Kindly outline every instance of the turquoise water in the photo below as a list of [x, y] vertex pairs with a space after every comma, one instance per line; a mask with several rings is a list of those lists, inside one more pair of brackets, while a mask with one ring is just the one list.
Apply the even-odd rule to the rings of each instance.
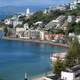
[[47, 72], [51, 70], [50, 62], [49, 58], [51, 53], [54, 52], [61, 52], [66, 50], [65, 48], [56, 46], [51, 46], [48, 44], [44, 44], [36, 43], [28, 42], [12, 41], [4, 40], [0, 40], [0, 76], [5, 80], [24, 80], [24, 73], [27, 72], [29, 76], [30, 77], [41, 74], [41, 73], [44, 74], [42, 73]]

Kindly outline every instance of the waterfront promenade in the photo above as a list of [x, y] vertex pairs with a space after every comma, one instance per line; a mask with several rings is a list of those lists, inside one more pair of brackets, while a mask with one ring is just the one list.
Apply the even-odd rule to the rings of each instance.
[[51, 41], [42, 40], [38, 40], [34, 39], [36, 40], [30, 39], [26, 39], [14, 38], [6, 37], [2, 37], [3, 40], [14, 40], [19, 41], [30, 42], [43, 43], [44, 43], [54, 46], [59, 46], [64, 47], [68, 47], [68, 45], [66, 44], [59, 43], [55, 43]]

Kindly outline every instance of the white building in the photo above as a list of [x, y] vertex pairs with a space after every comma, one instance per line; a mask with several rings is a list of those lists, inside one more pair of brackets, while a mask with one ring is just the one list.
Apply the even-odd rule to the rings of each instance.
[[74, 6], [74, 3], [70, 3], [70, 10], [76, 9], [77, 8], [75, 4]]
[[23, 32], [27, 30], [24, 28], [16, 28], [16, 33]]
[[75, 21], [75, 16], [68, 16], [67, 21], [70, 23]]
[[39, 39], [40, 37], [40, 31], [38, 30], [27, 30], [24, 28], [16, 28], [16, 34], [19, 38], [32, 39]]
[[77, 35], [77, 37], [80, 44], [80, 35]]
[[58, 16], [60, 17], [56, 18], [57, 19], [52, 21], [55, 25], [56, 23], [56, 28], [62, 26], [66, 18], [65, 16]]
[[51, 21], [45, 26], [46, 30], [47, 30], [54, 27], [55, 28], [59, 28], [63, 25], [66, 18], [66, 17], [62, 15], [56, 18], [56, 19]]
[[61, 74], [61, 79], [64, 80], [80, 80], [80, 65], [77, 65], [70, 68], [71, 69], [67, 68], [66, 71], [62, 71]]
[[28, 23], [25, 23], [24, 26], [25, 29], [29, 29], [29, 27]]
[[10, 19], [5, 19], [4, 22], [7, 26], [8, 25], [12, 24], [12, 20], [9, 18]]
[[28, 7], [26, 11], [26, 16], [28, 17], [30, 14], [30, 9]]
[[39, 22], [35, 22], [34, 25], [39, 25], [43, 23], [42, 21], [37, 21]]
[[75, 33], [69, 33], [69, 37], [71, 37], [73, 39], [76, 37], [78, 40], [80, 44], [80, 35], [75, 35]]
[[63, 71], [61, 73], [61, 79], [64, 80], [77, 80], [75, 78], [75, 74], [71, 72], [67, 72]]
[[80, 0], [74, 0], [72, 1], [74, 2], [70, 3], [70, 8], [71, 10], [76, 9], [78, 4], [80, 4]]
[[56, 8], [62, 11], [67, 9], [68, 8], [64, 5], [61, 5]]
[[80, 4], [80, 0], [74, 0], [74, 5]]
[[76, 21], [76, 23], [80, 22], [80, 16], [77, 16], [76, 19], [75, 23]]
[[48, 12], [48, 10], [46, 9], [42, 12], [45, 14], [49, 13]]
[[48, 36], [45, 34], [48, 32], [44, 31], [40, 31], [40, 39], [43, 40], [48, 40]]
[[19, 21], [19, 17], [17, 15], [12, 18], [13, 22], [13, 27], [15, 28], [18, 24], [22, 25], [22, 21]]
[[28, 30], [29, 35], [30, 39], [38, 39], [40, 36], [40, 31], [36, 30]]

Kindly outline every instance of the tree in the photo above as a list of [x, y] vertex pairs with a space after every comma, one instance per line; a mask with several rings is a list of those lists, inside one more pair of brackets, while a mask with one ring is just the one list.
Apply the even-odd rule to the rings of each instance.
[[[70, 68], [71, 67], [75, 66], [76, 64], [80, 64], [80, 45], [77, 39], [78, 38], [74, 38], [74, 40], [73, 40], [69, 43], [69, 47], [68, 52], [65, 58], [65, 66]], [[74, 63], [75, 63], [75, 64], [74, 65]]]
[[75, 34], [79, 34], [80, 32], [80, 22], [76, 23], [77, 22], [71, 22], [73, 23], [69, 23], [68, 28], [68, 34], [70, 32], [74, 32]]
[[10, 28], [5, 27], [4, 30], [4, 35], [5, 37], [9, 37], [12, 36], [12, 32]]
[[79, 21], [76, 25], [75, 29], [75, 33], [78, 34], [80, 34], [80, 23]]
[[53, 72], [58, 75], [60, 75], [62, 70], [64, 70], [63, 61], [58, 58], [56, 62], [54, 62], [54, 68]]
[[8, 28], [6, 26], [4, 29], [4, 36], [7, 36], [8, 32]]

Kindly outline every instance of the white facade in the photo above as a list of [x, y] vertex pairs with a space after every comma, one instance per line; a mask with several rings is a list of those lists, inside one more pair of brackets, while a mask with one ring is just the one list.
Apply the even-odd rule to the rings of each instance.
[[61, 74], [61, 79], [64, 80], [76, 80], [75, 77], [74, 73], [68, 72], [66, 72], [62, 71]]
[[63, 11], [61, 10], [66, 10], [66, 6], [61, 5], [56, 8], [60, 10]]
[[73, 33], [69, 33], [69, 37], [75, 37], [75, 34]]
[[25, 28], [16, 28], [16, 35], [20, 36], [19, 37], [19, 38], [32, 39], [39, 39], [40, 37], [40, 31], [36, 30], [25, 30]]
[[55, 25], [56, 23], [56, 27], [60, 27], [64, 22], [65, 18], [65, 16], [59, 16], [57, 19], [52, 21]]
[[76, 5], [80, 3], [80, 0], [74, 0], [74, 5]]
[[25, 31], [25, 28], [16, 28], [16, 33], [20, 32]]
[[8, 25], [12, 24], [12, 20], [10, 19], [5, 19], [4, 22], [7, 26]]
[[28, 7], [26, 11], [26, 16], [29, 16], [30, 14], [30, 9]]
[[70, 23], [74, 21], [75, 21], [75, 17], [73, 16], [68, 16], [67, 21]]
[[25, 29], [29, 29], [29, 27], [28, 23], [25, 23], [24, 26]]
[[40, 36], [41, 40], [44, 40], [44, 32], [41, 32], [40, 30]]
[[76, 23], [80, 22], [80, 16], [77, 16], [76, 19], [75, 23], [76, 21]]
[[74, 3], [71, 3], [70, 6], [71, 11], [72, 10], [77, 8], [75, 4], [74, 6]]
[[66, 19], [66, 17], [62, 15], [56, 18], [57, 19], [50, 21], [46, 26], [45, 24], [45, 29], [48, 30], [54, 27], [55, 29], [58, 28], [58, 29], [61, 28], [64, 23]]
[[33, 23], [36, 25], [44, 23], [41, 21], [37, 21], [39, 22]]
[[77, 8], [77, 4], [80, 4], [80, 0], [73, 0], [73, 1], [70, 5], [70, 9], [73, 10], [71, 9], [76, 9]]
[[80, 35], [77, 35], [77, 37], [80, 44]]
[[40, 31], [40, 38], [41, 40], [45, 40], [45, 31]]
[[46, 9], [42, 12], [45, 14], [49, 13], [48, 12], [48, 10]]
[[22, 21], [15, 20], [14, 19], [13, 24], [14, 29], [18, 24], [22, 25]]

